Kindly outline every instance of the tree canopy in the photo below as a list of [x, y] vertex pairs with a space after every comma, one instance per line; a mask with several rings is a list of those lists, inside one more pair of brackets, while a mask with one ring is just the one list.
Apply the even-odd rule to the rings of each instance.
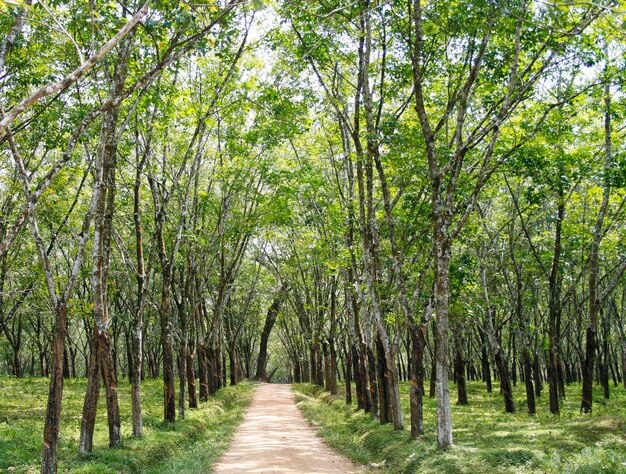
[[[456, 385], [459, 404], [468, 403], [465, 378], [482, 379], [490, 392], [493, 376], [500, 380], [505, 411], [516, 411], [510, 385], [525, 381], [529, 415], [547, 381], [551, 412], [558, 415], [565, 384], [581, 381], [581, 412], [593, 411], [592, 386], [598, 380], [609, 397], [609, 378], [626, 383], [626, 204], [624, 3], [619, 1], [579, 2], [562, 1], [226, 0], [204, 3], [170, 0], [140, 2], [3, 0], [0, 9], [0, 374], [50, 376], [41, 472], [55, 472], [64, 377], [88, 376], [81, 432], [80, 452], [90, 452], [100, 385], [104, 382], [111, 447], [122, 443], [116, 385], [125, 376], [133, 384], [133, 435], [142, 436], [140, 380], [145, 376], [164, 377], [164, 421], [172, 421], [226, 384], [252, 377], [312, 382], [337, 391], [337, 378], [346, 381], [346, 400], [371, 413], [400, 431], [404, 426], [398, 382], [411, 379], [411, 435], [436, 429], [440, 449], [453, 445], [450, 380]], [[425, 427], [421, 418], [426, 379], [437, 399], [437, 427]]]

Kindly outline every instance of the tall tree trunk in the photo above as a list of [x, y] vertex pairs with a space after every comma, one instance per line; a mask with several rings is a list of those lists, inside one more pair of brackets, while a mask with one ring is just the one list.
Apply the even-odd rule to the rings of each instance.
[[[624, 384], [624, 388], [626, 388], [626, 341], [622, 341], [622, 381]], [[621, 338], [624, 339], [624, 337]]]
[[282, 302], [284, 297], [285, 289], [282, 287], [277, 290], [273, 301], [267, 312], [264, 327], [261, 335], [261, 339], [259, 349], [259, 353], [256, 372], [254, 380], [267, 381], [267, 348], [270, 334], [278, 316]]
[[[131, 394], [132, 416], [133, 436], [137, 438], [143, 437], [143, 428], [141, 398], [141, 385], [143, 366], [143, 311], [146, 303], [148, 290], [148, 277], [146, 273], [143, 245], [143, 229], [141, 221], [141, 201], [140, 197], [141, 185], [141, 174], [148, 155], [148, 149], [144, 154], [137, 166], [133, 191], [133, 216], [135, 232], [137, 270], [136, 268], [137, 291], [137, 298], [133, 324], [132, 365], [133, 369], [131, 377]], [[136, 136], [137, 144], [139, 141], [138, 136]]]
[[448, 343], [449, 327], [448, 320], [449, 298], [450, 293], [449, 281], [450, 248], [447, 242], [447, 225], [443, 219], [444, 210], [440, 208], [443, 204], [435, 202], [434, 226], [435, 232], [434, 238], [435, 242], [435, 297], [436, 329], [435, 334], [436, 346], [435, 357], [436, 379], [437, 417], [437, 430], [438, 448], [445, 449], [453, 445], [452, 432], [450, 398], [449, 388]]
[[101, 338], [99, 345], [99, 356], [102, 362], [102, 376], [105, 389], [107, 409], [107, 416], [109, 432], [109, 447], [118, 447], [122, 445], [121, 430], [121, 424], [117, 392], [117, 374], [115, 366], [115, 360], [113, 356], [109, 337]]
[[404, 429], [403, 421], [403, 417], [399, 386], [399, 375], [396, 364], [390, 359], [389, 354], [386, 354], [387, 362], [386, 360], [387, 370], [385, 375], [389, 388], [389, 403], [391, 420], [396, 431]]
[[487, 348], [487, 342], [483, 333], [481, 333], [481, 355], [482, 373], [483, 381], [486, 383], [487, 393], [492, 394], [492, 385], [491, 370], [489, 358]]
[[463, 357], [463, 342], [461, 333], [462, 329], [454, 325], [453, 334], [454, 332], [455, 346], [455, 358], [454, 365], [455, 377], [457, 388], [457, 405], [468, 405], [466, 382], [465, 375], [465, 367], [466, 363]]
[[186, 365], [187, 361], [187, 352], [184, 347], [177, 356], [178, 367], [179, 377], [179, 389], [178, 412], [178, 416], [181, 421], [185, 418], [186, 390], [186, 381], [187, 369]]
[[209, 391], [209, 370], [207, 364], [207, 353], [206, 346], [198, 342], [198, 347], [197, 351], [198, 355], [198, 362], [200, 383], [199, 396], [201, 402], [205, 402], [208, 401]]
[[539, 356], [536, 352], [533, 358], [533, 377], [535, 389], [535, 397], [541, 397], [541, 392], [543, 387], [542, 384], [541, 367], [539, 359]]
[[[222, 352], [220, 347], [220, 352], [221, 356], [220, 360], [221, 362], [219, 366], [220, 384], [218, 387], [218, 390], [222, 387], [227, 385], [226, 362], [226, 354]], [[270, 374], [269, 378], [271, 381], [271, 377], [275, 372], [275, 370]]]
[[530, 415], [534, 415], [536, 412], [535, 395], [533, 383], [532, 372], [532, 364], [529, 349], [525, 342], [522, 351], [523, 364], [524, 370], [524, 374], [526, 393], [528, 412]]
[[559, 376], [559, 337], [558, 331], [561, 309], [561, 279], [559, 274], [560, 270], [561, 244], [561, 237], [562, 223], [564, 216], [565, 207], [563, 187], [560, 183], [557, 190], [557, 214], [554, 245], [554, 251], [551, 270], [549, 278], [549, 326], [548, 335], [549, 339], [548, 358], [549, 401], [551, 414], [559, 414], [559, 398], [558, 394]]
[[70, 376], [70, 370], [69, 361], [68, 350], [67, 345], [64, 350], [63, 358], [64, 366], [63, 377], [69, 380]]
[[61, 413], [61, 404], [63, 392], [63, 356], [65, 339], [67, 332], [67, 310], [64, 304], [55, 307], [55, 323], [53, 335], [49, 390], [46, 411], [43, 441], [41, 474], [57, 474], [57, 451]]
[[366, 360], [363, 347], [365, 343], [361, 342], [361, 343], [353, 345], [352, 350], [352, 358], [354, 371], [357, 400], [357, 405], [358, 409], [362, 409], [366, 412], [370, 412], [371, 408], [371, 401], [368, 387], [367, 378]]
[[[173, 342], [171, 316], [171, 302], [170, 285], [172, 269], [169, 262], [165, 262], [163, 270], [163, 281], [161, 295], [160, 318], [161, 340], [163, 348], [162, 361], [163, 369], [164, 421], [171, 423], [175, 422], [176, 414], [175, 399], [174, 376]], [[160, 238], [164, 249], [164, 243], [162, 235]]]
[[334, 347], [334, 343], [331, 338], [328, 342], [323, 344], [324, 362], [324, 367], [325, 389], [333, 395], [337, 393], [337, 379], [336, 356]]
[[352, 364], [353, 364], [351, 352], [344, 346], [345, 351], [344, 368], [345, 396], [346, 404], [352, 404]]
[[302, 374], [301, 365], [299, 360], [296, 359], [292, 362], [294, 363], [293, 370], [293, 379], [294, 383], [302, 383]]
[[370, 396], [371, 401], [370, 412], [374, 417], [378, 417], [379, 413], [379, 402], [377, 377], [376, 368], [376, 362], [373, 351], [371, 347], [367, 347], [367, 359], [368, 377]]
[[[493, 318], [492, 316], [493, 310], [487, 298], [488, 309], [487, 307], [487, 315], [485, 323], [485, 330], [494, 359], [500, 376], [501, 392], [504, 398], [506, 412], [511, 413], [515, 413], [515, 407], [509, 371], [502, 349], [497, 339], [493, 325]], [[487, 294], [486, 286], [487, 282], [484, 267], [483, 270], [483, 282], [485, 294]]]
[[187, 358], [186, 368], [187, 372], [187, 376], [188, 388], [187, 387], [188, 395], [189, 407], [190, 409], [198, 407], [197, 393], [196, 386], [196, 377], [194, 363], [194, 356], [195, 350], [191, 351], [188, 351]]
[[314, 365], [313, 378], [313, 382], [320, 387], [324, 387], [324, 359], [321, 344], [316, 338], [311, 345], [311, 352], [312, 360]]
[[412, 348], [411, 355], [411, 375], [410, 398], [411, 426], [411, 434], [414, 438], [424, 435], [423, 416], [424, 378], [424, 365], [423, 360], [426, 343], [426, 334], [428, 327], [428, 320], [417, 327], [411, 327], [410, 331]]
[[[119, 138], [117, 126], [120, 108], [119, 104], [110, 109], [104, 114], [100, 132], [96, 172], [96, 187], [100, 188], [94, 220], [93, 258], [92, 273], [93, 310], [94, 328], [92, 347], [95, 357], [90, 357], [89, 380], [84, 403], [83, 421], [79, 451], [88, 453], [92, 448], [92, 439], [99, 393], [99, 382], [100, 375], [105, 385], [110, 448], [122, 445], [121, 426], [117, 393], [117, 374], [109, 329], [110, 324], [108, 296], [108, 278], [113, 228], [113, 217], [115, 205], [116, 185], [117, 145]], [[110, 85], [108, 99], [113, 100], [121, 96], [124, 88], [132, 39], [132, 35], [124, 40]]]
[[337, 278], [333, 275], [330, 293], [331, 302], [330, 315], [330, 329], [328, 338], [325, 344], [324, 352], [325, 378], [325, 388], [334, 396], [337, 392], [337, 358], [335, 344], [335, 339], [337, 327], [336, 300]]
[[79, 453], [88, 453], [92, 451], [93, 447], [93, 436], [95, 424], [100, 387], [101, 383], [100, 378], [100, 370], [98, 356], [98, 346], [99, 340], [96, 336], [94, 328], [94, 332], [91, 338], [89, 363], [87, 371], [87, 387], [83, 407], [80, 437], [79, 442]]
[[379, 412], [379, 420], [381, 424], [386, 424], [391, 422], [391, 398], [389, 385], [387, 377], [388, 369], [385, 358], [385, 353], [382, 341], [379, 335], [375, 338], [376, 350], [376, 368], [378, 388]]
[[229, 362], [230, 370], [230, 385], [232, 386], [237, 384], [239, 380], [238, 377], [238, 365], [236, 349], [232, 343], [228, 349]]
[[363, 397], [363, 408], [365, 412], [374, 414], [377, 409], [377, 400], [373, 399], [372, 393], [373, 393], [370, 383], [370, 364], [368, 348], [364, 341], [361, 341], [357, 347], [357, 359], [360, 381]]
[[23, 369], [21, 358], [21, 344], [17, 344], [12, 346], [13, 352], [13, 373], [16, 378], [22, 378], [24, 374]]
[[[594, 361], [596, 349], [596, 338], [598, 322], [598, 315], [601, 303], [597, 291], [597, 284], [599, 268], [599, 257], [600, 247], [603, 231], [603, 225], [610, 197], [610, 176], [612, 161], [612, 149], [611, 102], [612, 98], [610, 81], [606, 81], [604, 92], [604, 130], [605, 148], [603, 196], [594, 227], [592, 246], [589, 257], [588, 293], [589, 297], [589, 322], [586, 332], [586, 340], [585, 357], [582, 375], [582, 389], [581, 412], [588, 413], [592, 412], [593, 394], [593, 381]], [[609, 56], [605, 45], [605, 57]]]

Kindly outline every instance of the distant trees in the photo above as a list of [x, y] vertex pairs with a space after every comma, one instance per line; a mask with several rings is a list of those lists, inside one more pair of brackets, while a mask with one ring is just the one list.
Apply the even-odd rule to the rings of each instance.
[[438, 446], [447, 449], [453, 442], [449, 383], [456, 383], [458, 404], [472, 403], [465, 381], [482, 380], [489, 392], [496, 380], [507, 412], [519, 410], [511, 388], [523, 380], [528, 414], [532, 414], [547, 382], [551, 412], [558, 414], [566, 384], [581, 382], [581, 412], [592, 410], [594, 381], [610, 396], [609, 381], [626, 383], [624, 192], [622, 67], [623, 43], [615, 36], [613, 4], [451, 2], [278, 2], [259, 11], [263, 3], [234, 0], [204, 5], [173, 1], [131, 5], [73, 2], [69, 6], [2, 2], [0, 65], [0, 373], [51, 377], [41, 472], [55, 472], [63, 377], [88, 376], [79, 450], [90, 452], [101, 382], [106, 393], [110, 446], [122, 443], [116, 387], [127, 377], [132, 385], [133, 436], [142, 437], [141, 381], [145, 376], [164, 377], [164, 421], [179, 419], [225, 384], [252, 378], [315, 383], [336, 394], [342, 380], [348, 402], [403, 430], [399, 381], [410, 380], [411, 434], [417, 437], [432, 429], [422, 423], [426, 380], [437, 399]]

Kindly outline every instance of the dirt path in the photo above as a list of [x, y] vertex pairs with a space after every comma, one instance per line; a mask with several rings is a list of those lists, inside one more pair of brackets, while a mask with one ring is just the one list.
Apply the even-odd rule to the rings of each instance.
[[294, 398], [289, 385], [263, 384], [256, 389], [253, 400], [243, 422], [237, 430], [231, 446], [215, 467], [215, 473], [229, 473], [233, 474], [254, 473], [357, 473], [357, 468], [350, 461], [335, 453], [319, 439], [296, 407]]

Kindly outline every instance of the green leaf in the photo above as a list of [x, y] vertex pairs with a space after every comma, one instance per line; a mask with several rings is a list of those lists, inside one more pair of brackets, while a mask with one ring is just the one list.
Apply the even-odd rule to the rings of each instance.
[[252, 0], [253, 8], [257, 11], [259, 11], [263, 9], [264, 8], [264, 4], [263, 0]]
[[9, 7], [23, 6], [24, 5], [23, 0], [0, 0], [0, 7], [6, 8]]

